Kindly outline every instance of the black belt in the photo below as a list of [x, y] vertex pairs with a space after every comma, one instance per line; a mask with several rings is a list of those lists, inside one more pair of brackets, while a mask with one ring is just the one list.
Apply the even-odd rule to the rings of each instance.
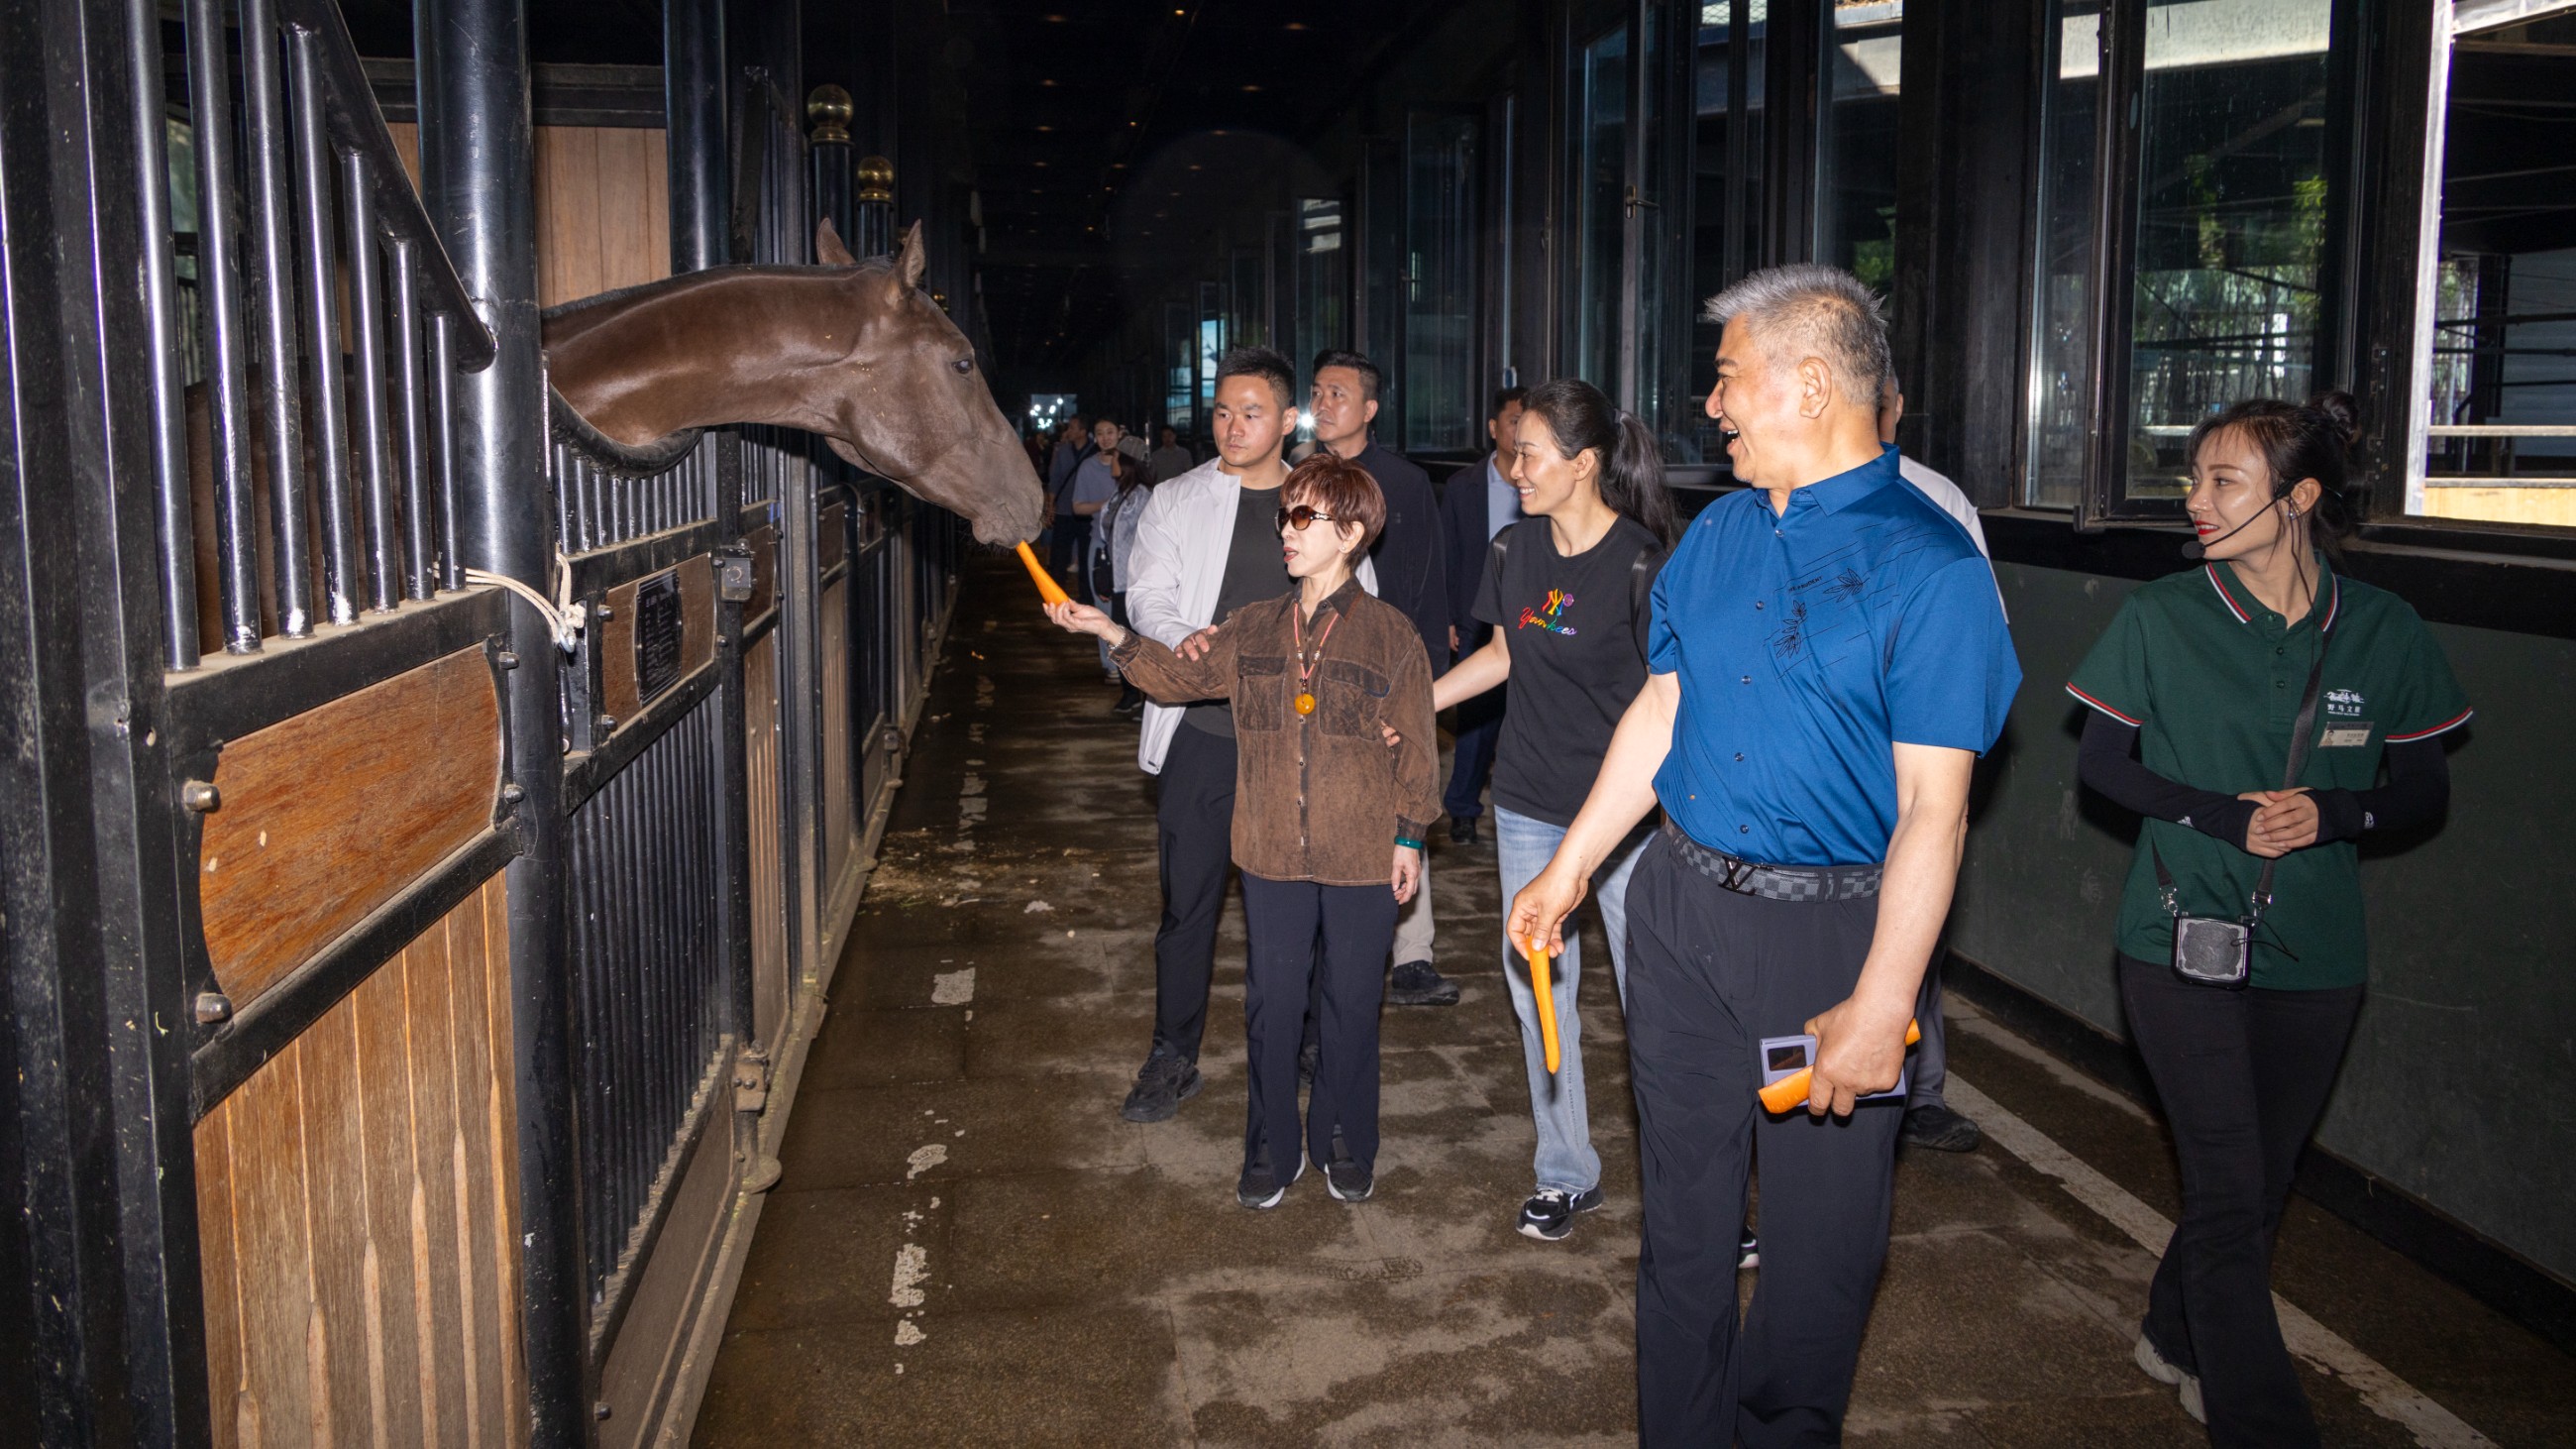
[[1883, 875], [1883, 865], [1805, 867], [1767, 865], [1736, 857], [1700, 844], [1667, 819], [1661, 827], [1683, 862], [1735, 893], [1782, 901], [1823, 902], [1864, 898], [1877, 895]]

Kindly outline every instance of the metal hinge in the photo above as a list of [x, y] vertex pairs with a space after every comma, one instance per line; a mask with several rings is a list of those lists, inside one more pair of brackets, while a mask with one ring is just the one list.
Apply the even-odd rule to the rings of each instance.
[[765, 1108], [770, 1077], [770, 1062], [764, 1047], [752, 1045], [742, 1049], [736, 1057], [733, 1072], [736, 1112], [758, 1113]]

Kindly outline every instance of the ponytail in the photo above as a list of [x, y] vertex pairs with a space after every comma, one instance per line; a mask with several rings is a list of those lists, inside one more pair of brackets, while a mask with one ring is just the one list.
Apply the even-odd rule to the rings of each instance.
[[1601, 458], [1598, 486], [1603, 502], [1617, 513], [1647, 529], [1666, 545], [1672, 541], [1677, 524], [1658, 441], [1643, 421], [1616, 408], [1600, 390], [1579, 379], [1557, 379], [1531, 389], [1524, 400], [1525, 411], [1540, 416], [1554, 437], [1560, 455], [1569, 462], [1589, 448]]

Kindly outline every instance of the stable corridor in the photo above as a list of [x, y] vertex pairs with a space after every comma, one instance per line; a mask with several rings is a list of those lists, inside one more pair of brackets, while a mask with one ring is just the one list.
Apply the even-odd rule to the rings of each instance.
[[[1466, 993], [1455, 1009], [1388, 1009], [1384, 1030], [1384, 1144], [1375, 1199], [1343, 1206], [1311, 1174], [1271, 1213], [1234, 1206], [1243, 1105], [1241, 921], [1229, 907], [1200, 1094], [1164, 1125], [1125, 1124], [1116, 1110], [1149, 1035], [1157, 909], [1151, 783], [1134, 768], [1135, 724], [1112, 715], [1091, 644], [1046, 627], [1015, 563], [974, 559], [869, 886], [796, 1091], [780, 1182], [768, 1195], [695, 1430], [699, 1445], [1632, 1444], [1631, 1346], [1637, 1168], [1619, 1014], [1604, 970], [1585, 983], [1584, 1023], [1609, 1205], [1557, 1245], [1514, 1234], [1533, 1140], [1510, 1010], [1492, 962], [1498, 909], [1491, 844], [1434, 849], [1441, 960]], [[2047, 1054], [1976, 1006], [1972, 981], [1952, 989], [1952, 1104], [1987, 1127], [1988, 1141], [1964, 1157], [1908, 1151], [1899, 1164], [1895, 1234], [1849, 1417], [1851, 1443], [1914, 1446], [2203, 1445], [2204, 1433], [2129, 1361], [2136, 1316], [2177, 1196], [2169, 1152], [2147, 1109]], [[2328, 1444], [2564, 1444], [2576, 1437], [2576, 1363], [2401, 1256], [2294, 1199], [2274, 1279]]]

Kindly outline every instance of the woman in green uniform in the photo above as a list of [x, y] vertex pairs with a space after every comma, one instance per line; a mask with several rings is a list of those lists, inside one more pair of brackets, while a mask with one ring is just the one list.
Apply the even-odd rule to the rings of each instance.
[[[2392, 594], [2335, 574], [2328, 560], [2349, 524], [2342, 493], [2355, 416], [2351, 398], [2335, 392], [2304, 406], [2269, 399], [2239, 403], [2204, 421], [2191, 437], [2193, 480], [2186, 504], [2202, 565], [2137, 588], [2067, 687], [2090, 708], [2078, 768], [2086, 785], [2145, 818], [2119, 916], [2120, 989], [2132, 1035], [2157, 1086], [2180, 1156], [2184, 1208], [2154, 1280], [2136, 1356], [2148, 1374], [2173, 1385], [2217, 1445], [2316, 1445], [2319, 1434], [2281, 1337], [2269, 1290], [2269, 1253], [2297, 1157], [2323, 1109], [2362, 999], [2367, 963], [2356, 841], [2437, 822], [2449, 796], [2442, 736], [2472, 713], [2439, 647], [2412, 608]], [[2194, 948], [2250, 920], [2250, 950], [2174, 951], [2177, 918], [2188, 920]], [[2292, 773], [2294, 736], [2307, 739]], [[2222, 979], [2241, 958], [2244, 980]]]

